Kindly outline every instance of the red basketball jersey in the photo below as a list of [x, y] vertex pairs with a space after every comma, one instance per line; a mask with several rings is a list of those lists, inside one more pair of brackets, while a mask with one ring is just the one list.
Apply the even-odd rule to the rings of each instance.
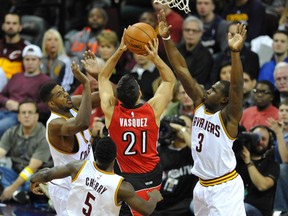
[[151, 106], [147, 102], [140, 106], [132, 109], [128, 109], [124, 107], [118, 103], [115, 107], [109, 129], [110, 136], [117, 145], [117, 162], [120, 168], [121, 172], [128, 173], [138, 173], [136, 174], [146, 173], [152, 171], [160, 160], [158, 156], [157, 148], [157, 144], [159, 128], [156, 123], [155, 118], [154, 112]]

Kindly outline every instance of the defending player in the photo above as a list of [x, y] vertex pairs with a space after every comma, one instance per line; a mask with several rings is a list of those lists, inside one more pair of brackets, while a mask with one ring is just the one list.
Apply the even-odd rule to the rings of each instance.
[[[89, 160], [94, 161], [92, 149], [90, 142], [91, 135], [88, 129], [90, 120], [90, 115], [92, 107], [98, 107], [100, 103], [99, 94], [95, 92], [91, 94], [89, 79], [80, 71], [79, 66], [72, 62], [72, 70], [76, 79], [83, 84], [84, 88], [82, 96], [78, 96], [70, 97], [68, 93], [61, 86], [56, 83], [48, 83], [43, 85], [40, 91], [40, 99], [47, 103], [49, 108], [51, 111], [51, 115], [46, 124], [46, 138], [49, 144], [50, 151], [53, 159], [54, 165], [55, 166], [63, 165], [74, 160]], [[67, 195], [70, 189], [70, 177], [63, 179], [59, 179], [49, 183], [49, 195], [52, 201], [54, 207], [57, 213], [63, 216], [66, 209]]]
[[238, 132], [238, 126], [242, 113], [243, 89], [243, 71], [240, 56], [240, 51], [243, 45], [246, 34], [246, 29], [244, 25], [238, 25], [236, 35], [228, 34], [228, 42], [231, 53], [232, 70], [230, 81], [220, 81], [215, 83], [209, 90], [205, 91], [196, 81], [188, 70], [184, 59], [170, 39], [169, 30], [172, 27], [167, 24], [163, 9], [158, 16], [159, 22], [159, 33], [163, 40], [166, 52], [170, 62], [188, 95], [193, 99], [196, 108], [192, 126], [191, 144], [192, 154], [194, 161], [194, 165], [192, 169], [192, 173], [200, 178], [194, 190], [193, 203], [194, 201], [194, 212], [196, 216], [211, 215], [215, 216], [219, 215], [240, 216], [245, 215], [244, 202], [244, 187], [242, 179], [235, 170], [236, 160], [232, 147], [234, 141]]

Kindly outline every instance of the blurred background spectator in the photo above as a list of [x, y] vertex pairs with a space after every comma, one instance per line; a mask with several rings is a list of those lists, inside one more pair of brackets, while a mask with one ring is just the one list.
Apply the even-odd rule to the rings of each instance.
[[47, 119], [49, 111], [47, 106], [39, 100], [38, 94], [40, 87], [51, 78], [46, 75], [41, 73], [40, 67], [41, 63], [42, 53], [41, 49], [38, 46], [30, 44], [24, 48], [23, 52], [23, 56], [24, 72], [13, 75], [4, 88], [0, 93], [0, 138], [6, 130], [12, 126], [17, 124], [18, 120], [17, 118], [17, 114], [19, 103], [23, 100], [28, 98], [32, 99], [36, 101], [39, 108], [40, 119], [43, 123]]
[[258, 81], [253, 91], [254, 99], [254, 106], [249, 107], [244, 110], [243, 113], [242, 117], [240, 121], [240, 124], [245, 127], [248, 132], [252, 127], [253, 127], [257, 125], [263, 125], [268, 126], [267, 120], [268, 118], [272, 118], [276, 120], [278, 120], [278, 108], [272, 105], [273, 98], [274, 94], [274, 88], [273, 84], [266, 80], [261, 80], [263, 81]]
[[68, 92], [70, 93], [74, 78], [71, 67], [71, 59], [67, 56], [61, 35], [56, 29], [50, 29], [45, 32], [42, 42], [42, 49], [43, 55], [42, 59], [41, 72], [48, 75], [52, 79], [56, 81], [60, 85]]
[[280, 30], [284, 30], [288, 31], [288, 1], [286, 1], [285, 7], [280, 16], [278, 29]]
[[197, 81], [198, 83], [203, 85], [207, 89], [210, 85], [210, 75], [212, 68], [213, 64], [213, 60], [212, 55], [207, 48], [202, 45], [201, 40], [204, 31], [203, 22], [198, 18], [194, 16], [188, 16], [183, 23], [183, 41], [177, 47], [180, 53], [181, 53], [185, 60], [189, 70], [192, 75]]
[[244, 71], [243, 74], [244, 83], [243, 86], [243, 109], [245, 109], [254, 105], [254, 95], [253, 91], [256, 85], [257, 81], [256, 77]]
[[1, 138], [0, 143], [0, 158], [7, 156], [10, 157], [12, 163], [12, 167], [0, 167], [1, 178], [0, 183], [0, 187], [2, 187], [0, 199], [2, 201], [8, 201], [13, 198], [16, 201], [23, 203], [30, 203], [29, 195], [30, 185], [29, 179], [32, 174], [41, 168], [54, 166], [53, 164], [48, 145], [45, 136], [45, 128], [43, 124], [39, 122], [39, 114], [36, 102], [32, 100], [25, 100], [19, 104], [19, 109], [17, 116], [19, 124], [8, 129]]
[[121, 24], [121, 29], [125, 28], [129, 25], [131, 25], [137, 22], [138, 22], [139, 16], [139, 14], [141, 14], [146, 11], [153, 11], [151, 0], [125, 0], [121, 1], [119, 0], [120, 4], [120, 10]]
[[273, 38], [272, 48], [273, 50], [273, 55], [271, 60], [267, 62], [261, 67], [259, 75], [258, 80], [267, 80], [274, 84], [275, 83], [273, 75], [276, 64], [283, 61], [288, 62], [288, 32], [278, 30], [274, 33]]
[[254, 136], [258, 139], [250, 139], [245, 141], [245, 138], [239, 138], [234, 145], [238, 145], [240, 147], [240, 151], [236, 153], [237, 157], [237, 163], [236, 170], [242, 177], [245, 187], [245, 197], [244, 202], [247, 216], [271, 216], [273, 211], [273, 205], [277, 182], [279, 175], [279, 164], [275, 161], [274, 154], [274, 148], [275, 134], [267, 126], [257, 125], [255, 127], [251, 128], [249, 136]]
[[188, 116], [184, 115], [174, 116], [164, 117], [161, 121], [160, 127], [159, 142], [160, 144], [157, 149], [159, 153], [160, 163], [163, 167], [162, 182], [161, 190], [160, 191], [164, 199], [158, 203], [156, 208], [161, 215], [173, 216], [177, 215], [194, 216], [193, 212], [191, 212], [190, 207], [193, 197], [193, 190], [198, 180], [199, 179], [190, 172], [194, 163], [192, 158], [190, 146], [191, 144], [191, 135], [192, 119]]
[[172, 100], [171, 101], [168, 105], [163, 115], [164, 116], [173, 116], [178, 115], [176, 116], [185, 115], [192, 117], [194, 113], [194, 103], [192, 99], [188, 96], [183, 87], [183, 86], [180, 81], [177, 81], [174, 87]]
[[[101, 58], [105, 63], [111, 57], [118, 47], [119, 43], [118, 37], [115, 31], [109, 30], [102, 30], [98, 36], [97, 35], [98, 51], [97, 56]], [[126, 60], [128, 52], [124, 52], [126, 53], [119, 59], [110, 79], [114, 84], [117, 84], [120, 79], [126, 72], [125, 67], [127, 62]]]
[[165, 13], [167, 22], [168, 24], [173, 26], [173, 28], [171, 28], [170, 33], [171, 38], [175, 44], [177, 44], [181, 41], [182, 37], [182, 29], [183, 17], [179, 14], [170, 8], [167, 4], [165, 5], [163, 5], [159, 3], [154, 3], [154, 0], [151, 0], [154, 11], [156, 15], [163, 9]]
[[153, 97], [156, 90], [159, 84], [160, 80], [160, 75], [158, 70], [153, 62], [146, 56], [140, 55], [133, 53], [133, 57], [135, 61], [135, 65], [133, 66], [129, 72], [129, 73], [133, 75], [137, 81], [140, 87], [142, 94], [142, 95], [141, 99], [146, 102]]
[[203, 45], [208, 48], [209, 48], [210, 53], [215, 55], [217, 53], [221, 51], [224, 51], [227, 46], [227, 42], [222, 38], [226, 38], [228, 23], [219, 15], [214, 13], [215, 7], [214, 0], [196, 0], [196, 5], [197, 13], [204, 25], [204, 32], [201, 40]]
[[96, 54], [98, 46], [97, 41], [97, 37], [100, 32], [105, 28], [109, 18], [106, 12], [103, 8], [96, 7], [91, 9], [88, 14], [88, 22], [86, 26], [80, 31], [77, 32], [73, 31], [68, 32], [65, 36], [65, 45], [68, 56], [78, 64], [80, 63], [80, 59], [81, 59], [84, 52], [90, 49], [92, 52]]
[[285, 192], [288, 186], [288, 101], [280, 102], [279, 111], [279, 121], [275, 121], [274, 119], [268, 119], [269, 127], [275, 132], [277, 140], [275, 143], [275, 152], [276, 160], [280, 165], [280, 174], [279, 178], [277, 182], [276, 195], [275, 193], [274, 210], [276, 211], [280, 211], [283, 213], [280, 215], [284, 215], [288, 213], [288, 193]]
[[8, 80], [8, 79], [5, 73], [1, 67], [0, 68], [0, 93], [6, 84]]
[[[253, 77], [257, 79], [258, 79], [259, 69], [260, 68], [259, 63], [259, 59], [258, 55], [254, 52], [250, 50], [250, 49], [246, 44], [242, 49], [240, 52], [240, 55], [244, 71], [249, 74]], [[225, 50], [219, 53], [215, 56], [214, 57], [214, 62], [212, 71], [210, 75], [210, 81], [211, 83], [215, 83], [219, 78], [219, 73], [221, 66], [227, 62], [229, 62], [231, 58], [230, 55], [230, 51], [227, 46]], [[229, 31], [232, 35], [236, 33], [237, 27], [238, 22], [232, 22], [228, 25], [227, 33], [228, 34]]]
[[276, 89], [274, 98], [273, 103], [274, 105], [278, 107], [281, 102], [288, 101], [288, 63], [286, 62], [281, 62], [277, 64], [274, 71], [274, 77]]
[[4, 18], [4, 21], [2, 25], [2, 29], [4, 33], [4, 37], [0, 42], [0, 65], [5, 73], [7, 78], [10, 79], [14, 74], [19, 73], [23, 71], [22, 56], [22, 52], [24, 48], [29, 42], [21, 38], [20, 33], [22, 29], [21, 22], [21, 18], [19, 14], [15, 13], [7, 13]]
[[267, 30], [266, 27], [266, 19], [265, 9], [263, 5], [261, 4], [259, 0], [233, 0], [235, 1], [231, 1], [231, 3], [223, 12], [223, 16], [226, 20], [230, 22], [237, 21], [245, 24], [248, 28], [247, 37], [246, 41], [250, 44], [251, 40], [261, 35], [265, 35]]

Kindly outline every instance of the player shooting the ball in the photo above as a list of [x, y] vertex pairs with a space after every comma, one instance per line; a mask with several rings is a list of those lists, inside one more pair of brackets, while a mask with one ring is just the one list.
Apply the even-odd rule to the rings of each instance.
[[[146, 200], [148, 200], [147, 192], [156, 189], [160, 189], [162, 177], [162, 170], [159, 164], [160, 160], [156, 149], [161, 116], [171, 98], [176, 79], [172, 71], [158, 55], [158, 38], [149, 42], [149, 46], [145, 45], [147, 56], [156, 66], [159, 71], [162, 81], [155, 94], [147, 103], [141, 103], [141, 90], [137, 82], [134, 77], [128, 74], [121, 78], [116, 87], [116, 93], [115, 95], [109, 79], [120, 57], [128, 49], [124, 42], [123, 35], [120, 45], [116, 51], [106, 63], [98, 78], [99, 86], [99, 91], [101, 102], [101, 107], [105, 115], [105, 123], [111, 137], [117, 146], [117, 155], [115, 169], [115, 173], [119, 174], [129, 181], [134, 187], [137, 194]], [[133, 215], [140, 215], [138, 212], [133, 211]], [[126, 208], [126, 211], [130, 212], [130, 208]], [[125, 212], [125, 208], [120, 211]]]

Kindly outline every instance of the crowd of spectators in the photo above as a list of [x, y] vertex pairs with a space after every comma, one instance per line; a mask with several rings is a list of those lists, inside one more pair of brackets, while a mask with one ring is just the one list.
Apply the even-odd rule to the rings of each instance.
[[[152, 25], [158, 33], [157, 14], [162, 9], [166, 14], [167, 21], [171, 26], [171, 38], [183, 56], [193, 77], [206, 89], [210, 88], [212, 83], [221, 80], [230, 80], [231, 66], [229, 50], [227, 43], [227, 33], [235, 34], [237, 23], [246, 23], [248, 31], [245, 45], [240, 53], [244, 74], [244, 91], [243, 114], [240, 123], [244, 131], [261, 134], [264, 140], [257, 140], [265, 146], [263, 155], [256, 151], [248, 153], [242, 159], [247, 169], [243, 174], [248, 194], [244, 201], [258, 209], [258, 215], [272, 215], [272, 211], [288, 212], [288, 193], [282, 193], [287, 189], [288, 113], [288, 0], [229, 0], [227, 4], [222, 0], [190, 0], [191, 14], [186, 14], [179, 10], [147, 0], [112, 0], [58, 1], [52, 6], [53, 1], [40, 0], [36, 5], [34, 0], [22, 0], [16, 1], [4, 0], [0, 10], [0, 14], [2, 30], [0, 34], [0, 158], [6, 156], [12, 157], [12, 165], [20, 162], [14, 159], [19, 152], [11, 151], [12, 146], [20, 145], [22, 139], [27, 139], [34, 134], [36, 130], [42, 130], [50, 114], [47, 106], [41, 103], [37, 94], [42, 84], [53, 79], [71, 95], [81, 95], [84, 87], [74, 79], [71, 67], [72, 60], [79, 64], [85, 51], [90, 50], [96, 55], [100, 70], [117, 49], [119, 45], [123, 29], [136, 22], [145, 22]], [[190, 172], [178, 179], [170, 176], [172, 171], [193, 166], [193, 158], [186, 158], [190, 149], [183, 136], [191, 134], [191, 128], [185, 127], [191, 124], [195, 105], [185, 92], [181, 83], [176, 83], [173, 97], [162, 117], [182, 116], [186, 125], [173, 124], [172, 129], [177, 132], [173, 143], [159, 148], [161, 162], [163, 167], [163, 184], [161, 190], [164, 200], [156, 209], [166, 215], [178, 215], [174, 211], [194, 213], [189, 207], [193, 197], [192, 189], [186, 197], [179, 190], [189, 191], [183, 186], [187, 180], [196, 181]], [[130, 73], [136, 78], [142, 90], [142, 101], [147, 102], [154, 94], [161, 82], [158, 71], [154, 63], [145, 56], [126, 52], [121, 56], [109, 80], [116, 85], [124, 74]], [[27, 157], [20, 159], [26, 162], [19, 168], [11, 167], [15, 178], [4, 184], [0, 182], [1, 201], [11, 199], [14, 191], [26, 187], [24, 182], [18, 180], [26, 169], [36, 170], [49, 160], [49, 156], [40, 151], [48, 151], [43, 146], [44, 140], [39, 148], [31, 150], [27, 146]], [[43, 31], [42, 42], [36, 45], [31, 41], [26, 40], [23, 33], [26, 28], [37, 28], [37, 18], [43, 18], [48, 25]], [[104, 136], [103, 129], [104, 125], [103, 120], [104, 115], [101, 108], [94, 108], [91, 113], [90, 128], [93, 137]], [[253, 42], [263, 36], [268, 37], [273, 43], [261, 41], [259, 51], [263, 45], [272, 53], [268, 61], [261, 62], [261, 53], [253, 52], [251, 48]], [[23, 121], [25, 116], [39, 122], [33, 126], [26, 126], [32, 128], [27, 136], [19, 128], [26, 127]], [[91, 92], [99, 91], [97, 79], [87, 74], [90, 81]], [[169, 65], [162, 42], [159, 36], [159, 55]], [[21, 18], [29, 13], [35, 17], [35, 23], [26, 23]], [[264, 195], [270, 195], [262, 203], [254, 203], [253, 199]], [[172, 205], [170, 200], [174, 192], [178, 200], [185, 203]], [[259, 180], [268, 180], [268, 186], [263, 188]], [[269, 169], [265, 167], [269, 160], [273, 160]], [[182, 158], [188, 159], [182, 163], [175, 163]], [[269, 159], [265, 158], [265, 151], [269, 151]], [[63, 5], [67, 9], [65, 13], [60, 10]], [[175, 190], [174, 185], [180, 185], [180, 189]], [[19, 137], [16, 141], [11, 133]], [[31, 30], [31, 38], [36, 37]], [[43, 131], [36, 136], [44, 135]], [[267, 209], [261, 209], [266, 204]], [[254, 174], [259, 171], [261, 175]], [[248, 216], [252, 214], [247, 211]]]

